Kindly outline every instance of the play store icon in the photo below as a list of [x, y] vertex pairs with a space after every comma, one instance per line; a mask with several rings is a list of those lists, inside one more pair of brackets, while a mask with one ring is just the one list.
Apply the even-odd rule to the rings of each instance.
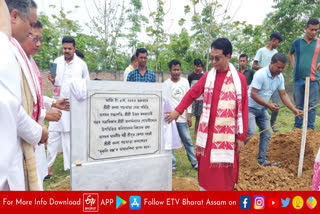
[[116, 196], [116, 209], [117, 209], [125, 205], [127, 202], [118, 196]]

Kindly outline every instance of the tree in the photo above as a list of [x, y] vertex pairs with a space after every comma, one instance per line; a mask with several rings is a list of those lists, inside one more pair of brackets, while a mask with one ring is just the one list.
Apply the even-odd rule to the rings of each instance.
[[[209, 70], [210, 47], [213, 40], [214, 39], [225, 34], [225, 30], [224, 32], [223, 29], [232, 19], [227, 13], [231, 0], [226, 1], [224, 6], [217, 0], [190, 0], [192, 6], [186, 5], [185, 8], [185, 14], [189, 14], [192, 10], [192, 26], [191, 30], [194, 32], [193, 37], [195, 47], [202, 55], [206, 55], [206, 70]], [[182, 24], [184, 20], [180, 20]]]
[[58, 52], [59, 46], [60, 38], [54, 24], [50, 21], [48, 16], [47, 16], [42, 13], [39, 14], [38, 19], [42, 24], [43, 25], [42, 36], [43, 40], [41, 44], [41, 47], [37, 54], [33, 56], [37, 64], [40, 69], [48, 69], [49, 67], [49, 63], [53, 61], [59, 54], [59, 50]]
[[[308, 19], [314, 17], [318, 17], [320, 13], [320, 0], [274, 0], [275, 5], [273, 7], [275, 11], [267, 15], [264, 21], [265, 30], [269, 36], [272, 32], [276, 31], [280, 32], [284, 36], [284, 41], [280, 45], [278, 49], [279, 52], [288, 53], [291, 45], [294, 40], [304, 35], [304, 29]], [[287, 82], [293, 82], [293, 75], [289, 70], [290, 66], [287, 66], [286, 72], [284, 72]]]
[[231, 24], [230, 24], [228, 28], [229, 30], [229, 34], [228, 38], [229, 38], [233, 45], [233, 56], [238, 55], [244, 53], [248, 55], [249, 59], [253, 59], [258, 49], [266, 45], [265, 36], [265, 32], [263, 26], [260, 25], [254, 26], [250, 24], [248, 26], [245, 22], [239, 23], [241, 22], [235, 22]]
[[305, 26], [309, 18], [318, 17], [320, 13], [320, 0], [274, 0], [275, 4], [273, 7], [275, 11], [267, 15], [264, 21], [265, 30], [270, 34], [275, 31], [279, 31], [283, 36], [284, 40], [281, 44], [278, 49], [283, 52], [287, 53], [293, 41], [299, 37], [303, 36]]
[[181, 66], [181, 70], [184, 71], [192, 71], [193, 69], [193, 62], [194, 58], [198, 58], [198, 56], [193, 56], [194, 52], [192, 51], [191, 44], [191, 38], [188, 33], [187, 29], [183, 28], [182, 29], [180, 33], [181, 34], [176, 34], [170, 35], [170, 42], [168, 46], [169, 52], [172, 56], [171, 59], [176, 59], [180, 60], [182, 64]]
[[149, 37], [150, 36], [152, 40], [152, 41], [148, 46], [147, 44], [147, 48], [155, 57], [155, 64], [156, 62], [155, 69], [156, 73], [158, 70], [160, 53], [162, 52], [166, 45], [166, 43], [168, 36], [163, 27], [164, 22], [164, 18], [166, 14], [164, 11], [164, 1], [162, 0], [157, 0], [156, 6], [156, 10], [152, 12], [151, 11], [149, 16], [152, 21], [152, 25], [148, 26], [146, 30]]
[[80, 50], [84, 55], [85, 56], [84, 60], [87, 64], [89, 70], [93, 71], [94, 70], [96, 71], [101, 70], [104, 65], [104, 59], [102, 54], [100, 54], [101, 52], [100, 47], [102, 46], [102, 42], [95, 36], [91, 35], [87, 35], [82, 33], [78, 33], [75, 38], [76, 42], [76, 49]]
[[104, 63], [101, 69], [115, 68], [117, 64], [116, 59], [118, 49], [119, 50], [123, 47], [120, 42], [120, 40], [124, 35], [122, 29], [125, 23], [125, 11], [124, 0], [119, 1], [113, 0], [104, 0], [100, 1], [96, 0], [92, 0], [89, 4], [94, 8], [95, 12], [90, 12], [89, 7], [86, 0], [85, 3], [90, 20], [90, 23], [88, 23], [89, 28], [91, 29], [91, 33], [97, 37], [101, 42], [101, 46], [99, 50], [104, 59]]
[[141, 0], [130, 0], [130, 5], [128, 10], [126, 11], [128, 15], [127, 19], [131, 24], [130, 29], [129, 27], [129, 32], [126, 36], [128, 40], [128, 47], [132, 48], [131, 49], [132, 54], [134, 54], [134, 52], [137, 46], [138, 42], [138, 33], [142, 32], [141, 31], [141, 25], [145, 24], [143, 23], [148, 23], [148, 19], [145, 16], [141, 15], [142, 5], [142, 4]]

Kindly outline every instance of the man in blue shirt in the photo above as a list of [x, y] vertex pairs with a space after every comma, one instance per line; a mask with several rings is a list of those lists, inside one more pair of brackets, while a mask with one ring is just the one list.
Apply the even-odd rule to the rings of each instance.
[[148, 57], [148, 53], [146, 49], [142, 48], [136, 50], [136, 58], [138, 62], [138, 67], [129, 73], [127, 79], [128, 82], [156, 82], [156, 78], [155, 73], [148, 69], [146, 65], [147, 63]]
[[266, 155], [268, 148], [271, 134], [270, 127], [269, 115], [267, 109], [269, 109], [273, 112], [279, 111], [279, 106], [275, 103], [268, 103], [272, 95], [276, 91], [278, 91], [281, 99], [284, 104], [297, 116], [302, 115], [304, 112], [296, 108], [292, 104], [288, 95], [285, 90], [284, 83], [284, 79], [282, 73], [286, 65], [287, 60], [285, 55], [281, 53], [276, 53], [272, 58], [269, 66], [264, 67], [257, 71], [254, 76], [248, 92], [249, 96], [249, 111], [248, 140], [250, 136], [256, 134], [256, 126], [258, 126], [260, 131], [267, 130], [261, 133], [260, 134], [258, 160], [259, 164], [263, 166], [278, 166], [281, 162], [272, 162], [266, 160]]

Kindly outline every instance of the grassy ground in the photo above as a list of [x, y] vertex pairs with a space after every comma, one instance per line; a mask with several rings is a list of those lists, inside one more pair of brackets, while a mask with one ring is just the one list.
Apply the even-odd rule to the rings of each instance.
[[44, 183], [44, 190], [64, 190], [65, 188], [69, 189], [69, 184], [70, 182], [65, 178], [70, 178], [70, 170], [64, 171], [63, 156], [64, 155], [58, 155], [55, 161], [53, 168], [54, 175], [48, 180], [45, 180]]
[[[294, 119], [295, 117], [291, 111], [286, 107], [280, 109], [276, 123], [281, 133], [282, 132], [287, 132], [292, 130], [294, 126]], [[315, 124], [315, 130], [319, 130], [320, 128], [320, 119], [319, 121], [320, 115], [320, 107], [317, 107], [317, 114]], [[270, 116], [271, 115], [271, 111], [269, 111]]]
[[[44, 183], [44, 190], [65, 190], [66, 188], [69, 189], [69, 183], [70, 183], [67, 178], [70, 178], [70, 170], [64, 171], [63, 155], [58, 155], [53, 166], [54, 175], [48, 180], [45, 180]], [[46, 96], [51, 97], [52, 97], [52, 93], [47, 91]], [[48, 121], [45, 121], [45, 125], [48, 127], [49, 125]]]
[[[70, 171], [63, 171], [63, 155], [59, 155], [56, 159], [55, 163], [53, 167], [54, 172], [54, 176], [51, 177], [51, 179], [44, 182], [44, 190], [65, 190], [69, 188]], [[197, 171], [192, 168], [191, 164], [188, 159], [184, 147], [175, 150], [175, 154], [177, 165], [176, 171], [172, 176], [179, 177], [184, 177], [197, 178]], [[287, 108], [281, 108], [279, 112], [276, 124], [281, 132], [287, 132], [293, 129], [294, 120], [294, 116], [291, 111]], [[320, 113], [320, 107], [318, 107], [317, 112], [317, 116], [315, 124], [315, 129], [318, 130], [320, 129], [320, 119], [319, 121]], [[192, 139], [194, 135], [194, 119], [193, 121], [193, 125], [190, 129], [190, 132]], [[195, 143], [194, 138], [192, 143], [196, 144]], [[257, 128], [257, 133], [259, 131]]]

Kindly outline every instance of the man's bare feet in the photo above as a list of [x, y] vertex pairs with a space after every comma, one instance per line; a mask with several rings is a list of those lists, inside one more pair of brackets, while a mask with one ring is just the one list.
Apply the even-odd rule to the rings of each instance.
[[48, 167], [48, 175], [51, 176], [53, 175], [53, 167], [51, 166], [52, 167]]

